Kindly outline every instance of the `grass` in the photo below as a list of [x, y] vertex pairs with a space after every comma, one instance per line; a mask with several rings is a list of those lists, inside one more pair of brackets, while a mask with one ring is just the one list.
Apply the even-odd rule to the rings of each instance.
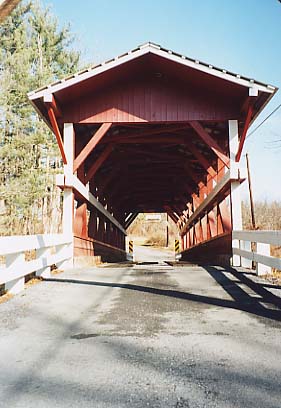
[[166, 247], [167, 233], [167, 228], [168, 226], [169, 246], [170, 248], [174, 248], [174, 240], [178, 238], [178, 231], [177, 227], [173, 221], [167, 218], [166, 214], [161, 214], [161, 221], [148, 221], [146, 218], [146, 214], [141, 213], [138, 216], [128, 229], [128, 238], [133, 240], [136, 245], [148, 245], [158, 247]]
[[[265, 201], [263, 202], [256, 202], [254, 205], [254, 209], [256, 224], [256, 229], [265, 230], [281, 230], [281, 202], [274, 201], [270, 203]], [[252, 229], [251, 219], [250, 208], [249, 204], [243, 202], [242, 205], [243, 229]]]

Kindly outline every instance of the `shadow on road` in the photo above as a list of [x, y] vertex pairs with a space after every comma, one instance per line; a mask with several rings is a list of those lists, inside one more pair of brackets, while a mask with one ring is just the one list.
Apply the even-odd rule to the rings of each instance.
[[[218, 298], [191, 293], [179, 290], [169, 289], [162, 289], [155, 287], [123, 283], [88, 281], [75, 279], [59, 278], [48, 278], [44, 281], [63, 283], [86, 285], [124, 289], [139, 292], [149, 293], [154, 295], [163, 296], [194, 302], [199, 302], [204, 304], [239, 310], [261, 317], [277, 321], [281, 321], [281, 298], [272, 293], [265, 288], [266, 284], [255, 282], [247, 277], [246, 273], [238, 271], [232, 268], [224, 268], [212, 266], [204, 266], [203, 269], [223, 288], [226, 293], [231, 296], [233, 300]], [[254, 297], [248, 293], [248, 289], [254, 292]], [[244, 285], [245, 290], [239, 286]], [[235, 278], [235, 281], [227, 275]]]

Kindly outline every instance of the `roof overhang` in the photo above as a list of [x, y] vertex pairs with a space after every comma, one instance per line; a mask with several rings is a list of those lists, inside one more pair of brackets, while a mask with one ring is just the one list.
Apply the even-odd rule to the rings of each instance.
[[[182, 69], [191, 70], [197, 75], [207, 76], [214, 84], [220, 84], [224, 83], [226, 88], [238, 88], [244, 92], [245, 96], [245, 106], [251, 96], [257, 97], [258, 102], [254, 108], [252, 117], [251, 124], [276, 92], [278, 88], [261, 82], [200, 61], [195, 59], [192, 59], [164, 48], [154, 43], [148, 42], [127, 53], [82, 71], [51, 84], [29, 93], [28, 96], [33, 106], [51, 129], [50, 122], [46, 110], [45, 101], [49, 101], [54, 96], [60, 102], [61, 95], [64, 99], [66, 93], [79, 95], [79, 99], [87, 91], [91, 84], [101, 82], [106, 88], [107, 82], [107, 78], [115, 72], [118, 78], [119, 73], [124, 70], [126, 66], [136, 65], [139, 61], [143, 60], [145, 56], [157, 57], [167, 64], [172, 63]], [[232, 98], [231, 91], [229, 97]]]
[[110, 60], [72, 75], [50, 85], [31, 92], [28, 94], [30, 101], [44, 97], [44, 95], [51, 93], [53, 94], [61, 90], [79, 83], [99, 74], [147, 54], [151, 53], [182, 65], [208, 74], [233, 83], [258, 91], [273, 94], [277, 89], [276, 87], [231, 72], [197, 60], [189, 58], [185, 56], [163, 48], [158, 45], [151, 43], [147, 43], [134, 50]]

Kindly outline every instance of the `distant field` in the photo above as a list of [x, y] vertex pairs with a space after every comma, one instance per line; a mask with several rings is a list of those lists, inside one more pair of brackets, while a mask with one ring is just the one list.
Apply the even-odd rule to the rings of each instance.
[[[156, 246], [166, 246], [167, 222], [166, 214], [161, 214], [161, 221], [148, 221], [145, 214], [139, 214], [135, 221], [131, 225], [128, 229], [129, 236], [134, 236], [144, 244], [148, 244]], [[270, 203], [264, 202], [257, 202], [255, 205], [256, 228], [266, 230], [281, 230], [281, 202], [274, 202]], [[247, 203], [242, 203], [243, 229], [252, 229], [251, 220], [250, 207]], [[173, 242], [175, 238], [178, 238], [178, 231], [174, 222], [169, 217], [168, 226], [170, 242]], [[279, 251], [281, 248], [274, 248], [274, 251]]]

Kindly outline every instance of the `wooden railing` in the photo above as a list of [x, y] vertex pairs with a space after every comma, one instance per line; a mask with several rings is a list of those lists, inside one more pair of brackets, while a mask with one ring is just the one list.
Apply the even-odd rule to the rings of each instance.
[[66, 236], [62, 234], [51, 234], [49, 235], [11, 236], [5, 237], [0, 237], [0, 254], [1, 258], [0, 271], [0, 285], [5, 285], [5, 291], [12, 293], [16, 293], [20, 291], [24, 288], [25, 276], [35, 272], [37, 276], [45, 277], [49, 276], [51, 266], [63, 267], [70, 266], [73, 254], [73, 246], [72, 237]]
[[277, 257], [271, 256], [271, 246], [281, 246], [281, 231], [268, 230], [264, 231], [248, 231], [233, 231], [232, 235], [233, 241], [233, 255], [240, 256], [241, 258], [241, 265], [247, 267], [251, 267], [253, 262], [255, 262], [257, 274], [260, 275], [270, 273], [272, 268], [279, 270], [281, 270], [281, 259]]

